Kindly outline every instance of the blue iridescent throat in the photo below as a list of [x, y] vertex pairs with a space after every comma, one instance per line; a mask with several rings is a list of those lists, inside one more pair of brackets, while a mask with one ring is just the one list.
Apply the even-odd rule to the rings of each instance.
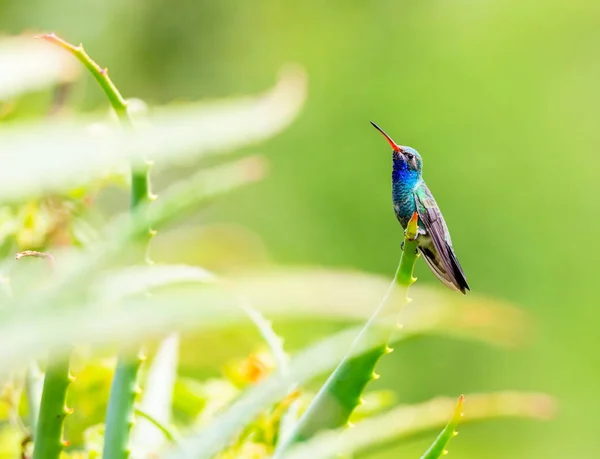
[[395, 201], [405, 200], [412, 192], [420, 181], [420, 173], [417, 171], [409, 168], [407, 163], [402, 159], [394, 159], [393, 162], [392, 181], [393, 185], [393, 197]]

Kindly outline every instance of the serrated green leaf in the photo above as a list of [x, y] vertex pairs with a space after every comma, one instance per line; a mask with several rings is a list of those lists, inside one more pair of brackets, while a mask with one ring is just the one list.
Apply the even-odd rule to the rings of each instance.
[[[408, 289], [414, 281], [413, 272], [418, 255], [416, 238], [418, 226], [418, 215], [416, 211], [409, 222], [405, 233], [404, 246], [396, 272], [385, 294], [351, 346], [359, 346], [363, 336], [371, 333], [381, 336], [381, 344], [359, 356], [346, 356], [335, 369], [309, 405], [290, 434], [284, 438], [274, 457], [276, 459], [281, 458], [293, 443], [304, 441], [320, 431], [334, 429], [347, 424], [353, 411], [361, 402], [361, 397], [368, 383], [376, 378], [375, 368], [380, 358], [391, 351], [388, 344], [392, 337], [393, 330], [379, 325], [382, 319], [392, 313], [398, 315], [404, 305], [409, 302], [407, 295]], [[397, 300], [392, 296], [399, 284], [403, 293], [403, 299]]]
[[161, 165], [180, 163], [218, 152], [231, 150], [272, 136], [288, 125], [297, 114], [305, 98], [306, 84], [304, 73], [296, 68], [285, 72], [272, 90], [263, 95], [252, 98], [225, 101], [221, 103], [154, 108], [143, 125], [134, 131], [121, 129], [119, 125], [108, 125], [100, 129], [90, 128], [91, 120], [83, 118], [22, 123], [18, 125], [0, 126], [3, 151], [3, 166], [0, 170], [0, 194], [3, 200], [15, 200], [45, 192], [69, 190], [124, 164], [138, 164], [142, 159], [141, 154]]
[[[161, 289], [148, 298], [125, 298], [119, 303], [83, 303], [74, 308], [69, 306], [57, 308], [51, 304], [32, 315], [26, 310], [8, 314], [6, 320], [0, 321], [0, 345], [10, 347], [13, 351], [0, 355], [0, 368], [8, 370], [44, 350], [49, 349], [56, 351], [69, 348], [72, 342], [86, 342], [91, 344], [128, 343], [169, 330], [204, 329], [246, 320], [237, 303], [239, 294], [236, 290], [223, 292], [218, 284], [209, 284], [173, 289]], [[335, 367], [348, 348], [358, 332], [358, 328], [353, 328], [313, 346], [296, 357], [290, 365], [288, 376], [276, 374], [246, 392], [231, 409], [216, 418], [216, 422], [183, 444], [185, 452], [190, 447], [192, 456], [199, 451], [215, 452], [232, 440], [238, 432], [260, 412], [283, 398], [297, 384], [301, 384]], [[444, 305], [437, 304], [438, 309], [430, 310], [426, 317], [411, 316], [412, 320], [419, 319], [416, 329], [422, 332], [439, 327], [439, 319], [449, 312]], [[365, 346], [354, 350], [357, 355], [381, 344], [381, 334], [368, 334]], [[469, 318], [470, 309], [453, 308], [452, 313], [459, 317], [465, 312]], [[406, 324], [407, 335], [400, 333], [394, 336], [395, 341], [415, 332]], [[395, 327], [395, 321], [383, 321], [382, 326]], [[300, 312], [295, 309], [288, 309], [286, 313], [292, 316]], [[95, 282], [93, 277], [87, 280], [92, 286]], [[303, 284], [304, 289], [311, 288], [310, 284]], [[173, 276], [167, 276], [172, 281], [177, 283]], [[354, 276], [352, 281], [356, 284], [358, 277]], [[149, 276], [153, 267], [147, 267]], [[201, 270], [201, 279], [206, 274]], [[36, 337], [44, 337], [43, 342]]]
[[[16, 291], [30, 292], [14, 299], [12, 309], [19, 310], [45, 308], [50, 304], [57, 303], [64, 308], [70, 303], [75, 305], [84, 301], [86, 291], [102, 273], [102, 269], [109, 263], [116, 264], [125, 260], [131, 251], [139, 248], [133, 243], [138, 235], [146, 232], [149, 224], [156, 227], [223, 193], [232, 191], [238, 187], [252, 182], [261, 176], [261, 162], [255, 158], [249, 158], [219, 166], [200, 172], [189, 179], [175, 185], [164, 192], [158, 202], [138, 210], [132, 219], [127, 215], [118, 218], [104, 229], [104, 239], [89, 246], [85, 252], [75, 248], [59, 253], [60, 261], [56, 267], [52, 285], [42, 293], [30, 290], [31, 278], [40, 278], [28, 269], [17, 269], [14, 262], [3, 264], [2, 270], [6, 276], [10, 277]], [[152, 282], [153, 274], [147, 274], [146, 283]]]
[[58, 353], [67, 351], [72, 343], [84, 342], [93, 345], [104, 345], [117, 342], [125, 345], [135, 343], [144, 338], [153, 338], [168, 331], [193, 329], [219, 326], [242, 320], [242, 313], [237, 309], [234, 299], [211, 287], [191, 287], [186, 290], [172, 290], [158, 292], [147, 298], [126, 298], [121, 301], [110, 304], [103, 302], [86, 302], [76, 307], [61, 308], [60, 305], [52, 305], [45, 309], [36, 310], [35, 314], [25, 310], [3, 315], [0, 327], [0, 346], [15, 346], [14, 352], [4, 353], [0, 356], [0, 372], [4, 373], [43, 352], [52, 349]]
[[[44, 294], [33, 292], [20, 298], [5, 301], [0, 312], [0, 343], [15, 350], [0, 356], [0, 367], [6, 371], [45, 350], [47, 346], [51, 348], [62, 348], [65, 344], [79, 341], [106, 344], [120, 341], [131, 342], [165, 331], [212, 328], [247, 320], [237, 305], [240, 289], [231, 287], [236, 283], [197, 285], [207, 279], [205, 270], [193, 267], [163, 266], [136, 267], [114, 272], [116, 281], [108, 281], [105, 272], [92, 270], [85, 274], [85, 265], [76, 265], [72, 267], [74, 273], [83, 277], [85, 290], [79, 290], [80, 285], [60, 302], [50, 301], [54, 287]], [[407, 312], [403, 328], [394, 338], [395, 342], [418, 333], [445, 333], [450, 326], [457, 337], [475, 337], [484, 341], [489, 340], [487, 324], [493, 322], [511, 324], [513, 309], [492, 303], [480, 305], [472, 302], [457, 308], [454, 303], [443, 303], [443, 295], [436, 302]], [[355, 291], [370, 290], [372, 295], [378, 295], [379, 277], [373, 290], [371, 275], [361, 276], [355, 273], [347, 277], [334, 271], [331, 276], [341, 276], [329, 286], [343, 298]], [[306, 303], [294, 303], [295, 307], [280, 308], [268, 303], [257, 302], [260, 312], [270, 317], [286, 318], [301, 317], [313, 312], [313, 296], [306, 296]], [[293, 300], [307, 290], [323, 291], [320, 276], [302, 275], [296, 280], [302, 280], [301, 288], [287, 289], [287, 297]], [[113, 301], [152, 285], [156, 286], [180, 284], [178, 288], [160, 289], [148, 299], [121, 299], [121, 303]], [[272, 292], [277, 300], [280, 276], [273, 275], [270, 282], [258, 281], [259, 288]], [[39, 263], [32, 263], [30, 267], [23, 265], [22, 279], [39, 278], [36, 269], [47, 268]], [[111, 284], [116, 287], [104, 292], [97, 286]], [[394, 326], [395, 320], [384, 319], [383, 323]], [[70, 259], [60, 258], [61, 263], [68, 264]], [[11, 260], [11, 266], [21, 268], [19, 264]], [[83, 255], [77, 262], [88, 262]], [[331, 309], [336, 309], [338, 302], [333, 303]], [[124, 308], [116, 313], [120, 303]], [[317, 270], [319, 274], [327, 276], [325, 272]], [[190, 282], [196, 286], [185, 287]], [[325, 291], [325, 298], [332, 297]], [[45, 337], [42, 342], [36, 337]]]
[[457, 434], [456, 429], [461, 418], [464, 401], [464, 396], [460, 395], [452, 416], [448, 423], [430, 447], [420, 459], [437, 459], [447, 452], [445, 449], [450, 440]]
[[[348, 354], [348, 350], [360, 329], [354, 328], [339, 333], [321, 341], [298, 354], [290, 363], [288, 374], [275, 373], [253, 387], [245, 391], [231, 407], [216, 418], [210, 425], [185, 439], [173, 450], [166, 453], [165, 458], [170, 459], [193, 459], [211, 458], [230, 444], [235, 436], [263, 410], [285, 397], [295, 385], [304, 383], [321, 374], [334, 368], [343, 356]], [[361, 354], [381, 344], [381, 334], [375, 333], [366, 333], [360, 343], [351, 349], [350, 356]]]
[[[286, 459], [328, 459], [339, 454], [349, 454], [364, 451], [390, 443], [436, 428], [447, 422], [449, 412], [454, 411], [455, 415], [449, 426], [450, 436], [454, 430], [456, 413], [460, 413], [460, 407], [456, 403], [456, 398], [441, 397], [420, 404], [401, 406], [372, 418], [366, 419], [349, 428], [342, 428], [334, 431], [324, 432], [303, 443], [297, 445], [286, 454]], [[473, 422], [481, 420], [504, 417], [520, 417], [545, 420], [553, 415], [555, 402], [552, 398], [544, 394], [511, 392], [499, 392], [488, 394], [475, 394], [467, 396], [468, 408], [461, 422]]]
[[[316, 268], [288, 267], [277, 267], [277, 269], [264, 269], [239, 273], [230, 279], [233, 287], [270, 317], [284, 317], [292, 310], [295, 317], [316, 317], [332, 320], [367, 320], [372, 313], [373, 306], [381, 299], [389, 285], [389, 277], [364, 272]], [[403, 309], [400, 319], [393, 313], [384, 320], [399, 321], [405, 333], [418, 335], [424, 331], [472, 339], [506, 347], [520, 346], [531, 334], [530, 318], [526, 313], [508, 302], [475, 293], [463, 296], [442, 287], [416, 285], [411, 285], [410, 294], [412, 301]], [[398, 287], [394, 293], [392, 301], [402, 301], [403, 288]]]

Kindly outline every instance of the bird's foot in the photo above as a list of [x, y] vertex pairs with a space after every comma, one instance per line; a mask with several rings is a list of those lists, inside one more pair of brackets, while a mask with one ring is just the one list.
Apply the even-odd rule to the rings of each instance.
[[[421, 228], [418, 228], [417, 233], [413, 241], [415, 241], [418, 239], [419, 235], [425, 235], [426, 233], [427, 232], [423, 229]], [[401, 250], [404, 251], [405, 242], [405, 238], [401, 243]], [[419, 254], [418, 246], [415, 250], [415, 254], [419, 255], [417, 254]], [[404, 232], [405, 237], [406, 239], [406, 229]]]
[[[413, 240], [417, 240], [420, 234], [421, 235], [425, 235], [426, 233], [425, 229], [419, 228]], [[406, 229], [404, 232], [404, 236], [406, 237]], [[404, 244], [404, 242], [401, 243]]]

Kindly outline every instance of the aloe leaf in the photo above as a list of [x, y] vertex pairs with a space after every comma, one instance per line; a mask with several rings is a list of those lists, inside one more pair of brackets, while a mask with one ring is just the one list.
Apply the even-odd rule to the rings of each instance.
[[145, 414], [136, 422], [131, 435], [131, 444], [132, 456], [137, 458], [146, 457], [159, 450], [166, 444], [165, 440], [173, 441], [171, 433], [166, 438], [164, 430], [157, 428], [157, 424], [164, 426], [170, 426], [172, 416], [171, 412], [173, 393], [176, 378], [179, 349], [179, 337], [178, 333], [172, 333], [161, 342], [150, 367], [145, 381], [143, 394], [138, 409]]
[[276, 453], [275, 458], [280, 458], [293, 443], [306, 440], [321, 430], [332, 429], [345, 425], [348, 421], [353, 411], [361, 402], [360, 397], [369, 381], [378, 378], [374, 370], [377, 363], [382, 356], [391, 351], [387, 345], [393, 335], [388, 327], [381, 328], [379, 324], [382, 318], [390, 312], [399, 313], [401, 306], [408, 302], [408, 298], [395, 304], [388, 299], [396, 284], [401, 285], [406, 290], [414, 282], [413, 271], [418, 256], [417, 247], [418, 215], [416, 211], [407, 226], [404, 242], [404, 247], [396, 273], [386, 294], [373, 314], [361, 331], [352, 346], [357, 346], [365, 333], [375, 333], [381, 336], [381, 344], [372, 350], [359, 356], [351, 357], [345, 357], [326, 381], [310, 404], [289, 436], [283, 439], [283, 443]]
[[[73, 293], [81, 291], [82, 286], [87, 287], [107, 262], [124, 258], [138, 234], [147, 231], [148, 225], [157, 226], [223, 193], [229, 192], [239, 187], [253, 182], [262, 176], [263, 165], [257, 158], [247, 158], [229, 164], [221, 165], [199, 173], [187, 180], [170, 188], [161, 195], [161, 199], [150, 206], [143, 206], [132, 220], [127, 216], [118, 219], [105, 229], [106, 239], [91, 246], [84, 252], [73, 249], [61, 253], [61, 262], [57, 269], [52, 287], [42, 292], [32, 292], [15, 299], [12, 309], [17, 310], [45, 308], [49, 304], [60, 304], [63, 308], [70, 302], [76, 304], [81, 302], [81, 297]], [[26, 285], [31, 276], [28, 270], [6, 272], [11, 275], [11, 282]], [[159, 273], [159, 278], [165, 273]]]
[[[161, 333], [166, 329], [177, 330], [195, 329], [199, 330], [245, 320], [243, 313], [237, 306], [237, 291], [225, 296], [216, 284], [207, 284], [174, 291], [161, 289], [148, 298], [126, 297], [118, 304], [94, 303], [83, 303], [77, 308], [61, 308], [51, 307], [39, 310], [34, 316], [25, 311], [19, 316], [12, 315], [0, 322], [0, 345], [12, 348], [11, 353], [0, 354], [0, 368], [8, 370], [17, 366], [47, 348], [53, 351], [67, 350], [72, 342], [85, 341], [93, 345], [118, 342], [126, 344]], [[290, 363], [288, 376], [275, 374], [248, 390], [231, 409], [218, 416], [215, 423], [182, 442], [179, 450], [186, 457], [217, 452], [232, 441], [237, 433], [260, 412], [283, 398], [297, 384], [302, 384], [334, 368], [345, 354], [360, 328], [352, 328], [319, 343], [302, 352]], [[381, 334], [366, 333], [360, 349], [354, 348], [351, 357], [381, 345]], [[422, 333], [429, 327], [435, 329], [438, 325], [439, 315], [434, 314], [423, 318], [418, 327]], [[384, 321], [381, 325], [395, 328], [393, 321]], [[400, 339], [404, 336], [400, 333], [394, 335], [394, 339]], [[441, 308], [436, 312], [444, 316], [445, 309]], [[460, 315], [462, 309], [456, 309], [453, 313]], [[205, 274], [203, 270], [199, 274], [203, 280]], [[185, 279], [189, 281], [189, 274], [186, 270]], [[291, 316], [297, 311], [288, 311]]]
[[[112, 382], [107, 410], [105, 426], [105, 438], [103, 456], [110, 459], [117, 458], [127, 459], [129, 455], [129, 435], [133, 424], [135, 400], [138, 394], [137, 380], [143, 359], [140, 357], [131, 359], [128, 352], [120, 350], [117, 365]], [[128, 105], [108, 75], [108, 70], [100, 68], [89, 56], [84, 50], [82, 45], [74, 46], [52, 34], [39, 37], [60, 46], [78, 58], [92, 74], [104, 91], [120, 121], [123, 125], [131, 126], [133, 122], [128, 109]], [[142, 204], [151, 200], [149, 173], [149, 165], [141, 166], [137, 160], [131, 168], [130, 212], [134, 213]], [[144, 237], [146, 252], [153, 232], [149, 226]]]
[[448, 423], [439, 435], [421, 458], [422, 459], [437, 459], [448, 452], [445, 449], [451, 439], [459, 433], [456, 430], [460, 420], [463, 415], [462, 411], [464, 402], [464, 396], [460, 395], [452, 416]]
[[109, 402], [105, 419], [105, 428], [103, 457], [114, 459], [120, 458], [128, 459], [130, 454], [129, 438], [131, 429], [134, 424], [134, 407], [135, 401], [140, 392], [137, 382], [139, 371], [145, 357], [141, 352], [133, 358], [129, 349], [120, 349], [117, 364], [110, 390]]
[[[332, 269], [297, 267], [278, 267], [234, 274], [227, 279], [237, 292], [244, 295], [265, 314], [270, 317], [286, 317], [292, 313], [295, 318], [319, 318], [329, 320], [367, 320], [372, 313], [372, 305], [379, 302], [389, 284], [389, 278], [365, 272]], [[475, 340], [505, 347], [520, 347], [532, 333], [532, 324], [529, 316], [509, 302], [475, 293], [463, 296], [442, 287], [415, 284], [410, 289], [411, 302], [403, 308], [400, 318], [403, 336], [434, 332], [440, 334]], [[395, 286], [391, 301], [403, 301], [403, 287]], [[398, 319], [393, 311], [385, 320], [393, 321]]]
[[127, 298], [112, 304], [89, 302], [75, 308], [52, 307], [45, 311], [40, 310], [33, 316], [25, 311], [14, 314], [0, 323], [0, 344], [5, 345], [12, 343], [22, 346], [13, 352], [0, 354], [0, 374], [5, 374], [12, 368], [17, 368], [26, 359], [30, 359], [48, 349], [59, 355], [68, 351], [72, 342], [84, 342], [93, 345], [102, 345], [121, 343], [125, 346], [137, 343], [142, 339], [159, 337], [166, 330], [177, 330], [208, 329], [243, 320], [241, 312], [236, 308], [235, 300], [211, 287], [191, 287], [179, 292], [169, 291], [154, 293], [150, 298]]
[[21, 36], [7, 37], [0, 38], [0, 89], [0, 101], [14, 98], [25, 93], [42, 89], [58, 83], [73, 81], [79, 74], [79, 68], [68, 56], [46, 43], [34, 41], [29, 37], [22, 35]]
[[114, 125], [108, 125], [101, 129], [93, 129], [91, 118], [64, 119], [0, 126], [3, 149], [3, 166], [0, 170], [0, 194], [5, 201], [20, 199], [50, 191], [63, 191], [84, 183], [108, 170], [130, 164], [140, 168], [143, 155], [161, 165], [182, 163], [219, 152], [228, 151], [265, 139], [281, 131], [295, 118], [305, 98], [306, 80], [303, 72], [296, 68], [285, 70], [272, 90], [259, 96], [216, 103], [152, 108], [143, 126], [135, 130], [124, 130]]
[[105, 93], [111, 105], [115, 111], [118, 117], [124, 124], [128, 124], [132, 123], [128, 109], [126, 100], [122, 97], [120, 93], [109, 77], [107, 68], [101, 68], [85, 51], [82, 44], [75, 46], [58, 37], [53, 33], [36, 36], [36, 38], [45, 40], [50, 43], [57, 45], [76, 57], [88, 70], [96, 80]]
[[62, 437], [65, 417], [73, 411], [66, 406], [67, 389], [72, 379], [69, 373], [69, 358], [49, 353], [49, 360], [44, 379], [42, 395], [35, 435], [35, 442], [32, 459], [58, 459], [65, 445]]
[[[48, 360], [42, 386], [41, 399], [37, 398], [36, 390], [32, 387], [28, 387], [27, 393], [29, 400], [31, 413], [37, 412], [37, 420], [31, 424], [35, 429], [34, 437], [35, 441], [32, 457], [36, 459], [59, 459], [64, 447], [67, 443], [63, 439], [64, 419], [73, 411], [66, 406], [67, 391], [72, 379], [69, 371], [70, 367], [70, 358], [67, 352], [58, 355], [51, 351], [48, 354]], [[16, 260], [27, 258], [41, 258], [46, 260], [52, 272], [55, 266], [55, 259], [53, 255], [47, 252], [43, 252], [27, 250], [19, 253], [15, 256]], [[38, 366], [30, 364], [30, 369], [36, 370]], [[28, 385], [32, 382], [28, 377]]]
[[[366, 419], [349, 429], [345, 428], [321, 433], [306, 442], [297, 444], [285, 457], [289, 459], [328, 459], [339, 453], [349, 454], [368, 450], [437, 428], [447, 422], [449, 412], [454, 411], [453, 422], [460, 407], [454, 398], [441, 397], [422, 403], [398, 407], [378, 416]], [[473, 394], [466, 397], [468, 404], [461, 422], [465, 423], [497, 418], [514, 417], [547, 420], [554, 415], [556, 401], [546, 394], [513, 392], [499, 392], [487, 394]], [[451, 428], [450, 435], [455, 430]]]
[[236, 435], [263, 410], [285, 397], [295, 385], [307, 382], [316, 376], [335, 368], [341, 357], [345, 355], [353, 357], [381, 345], [382, 339], [381, 334], [369, 332], [364, 334], [362, 340], [353, 347], [348, 355], [348, 349], [361, 329], [353, 328], [341, 332], [321, 341], [301, 352], [290, 362], [288, 374], [275, 373], [245, 391], [231, 407], [221, 414], [208, 426], [184, 438], [175, 448], [164, 455], [169, 459], [193, 459], [211, 458], [231, 443]]
[[[0, 354], [0, 373], [8, 371], [49, 348], [54, 350], [67, 349], [70, 343], [84, 341], [93, 344], [107, 344], [121, 341], [126, 344], [169, 330], [197, 330], [219, 327], [248, 320], [237, 306], [240, 290], [229, 282], [224, 285], [207, 281], [207, 272], [201, 268], [157, 265], [153, 268], [142, 266], [113, 272], [115, 281], [103, 274], [83, 275], [89, 287], [91, 300], [74, 293], [65, 299], [65, 304], [50, 302], [32, 310], [33, 302], [44, 299], [35, 297], [23, 302], [16, 299], [0, 312], [0, 345], [10, 346], [12, 352]], [[447, 333], [447, 328], [453, 327], [452, 336], [502, 344], [518, 331], [520, 314], [511, 307], [500, 303], [486, 302], [482, 304], [470, 303], [457, 307], [453, 302], [445, 303], [443, 295], [430, 305], [421, 305], [409, 314], [410, 305], [405, 311], [404, 328], [394, 333], [394, 342], [419, 334]], [[374, 299], [379, 292], [379, 277], [374, 289], [370, 275], [328, 273], [318, 270], [314, 275], [302, 275], [297, 279], [307, 281], [301, 284], [303, 290], [314, 290], [317, 294], [323, 290], [320, 279], [338, 278], [330, 286], [343, 296], [348, 292], [370, 291]], [[296, 303], [295, 307], [283, 308], [255, 303], [261, 313], [276, 318], [297, 318], [312, 313], [311, 297], [306, 297], [307, 303]], [[129, 296], [148, 287], [159, 288], [157, 293], [145, 300], [150, 302], [148, 307]], [[272, 282], [257, 282], [266, 291], [277, 292], [279, 275], [271, 275]], [[490, 324], [502, 324], [504, 338], [499, 342], [489, 330]], [[161, 291], [171, 285], [191, 284], [195, 286], [186, 291]], [[301, 294], [302, 290], [290, 289], [287, 294], [291, 298]], [[392, 301], [401, 297], [402, 289], [396, 287], [398, 292], [392, 292]], [[393, 318], [384, 318], [383, 323], [395, 329]], [[123, 303], [125, 308], [116, 316], [114, 306]], [[112, 286], [112, 292], [97, 286]], [[338, 303], [333, 302], [331, 309], [335, 309]], [[27, 270], [22, 276], [28, 277]]]

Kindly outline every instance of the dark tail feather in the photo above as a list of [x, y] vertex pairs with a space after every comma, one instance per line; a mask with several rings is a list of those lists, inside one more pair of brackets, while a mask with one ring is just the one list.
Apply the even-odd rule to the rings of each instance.
[[466, 290], [470, 291], [465, 275], [463, 271], [453, 250], [450, 248], [449, 253], [450, 251], [450, 259], [452, 267], [454, 282], [455, 284], [463, 294], [466, 294]]
[[470, 290], [461, 267], [451, 247], [446, 247], [447, 259], [445, 260], [435, 254], [431, 247], [421, 246], [419, 249], [428, 265], [432, 271], [441, 282], [451, 289], [459, 291], [464, 294], [466, 294], [466, 290]]

